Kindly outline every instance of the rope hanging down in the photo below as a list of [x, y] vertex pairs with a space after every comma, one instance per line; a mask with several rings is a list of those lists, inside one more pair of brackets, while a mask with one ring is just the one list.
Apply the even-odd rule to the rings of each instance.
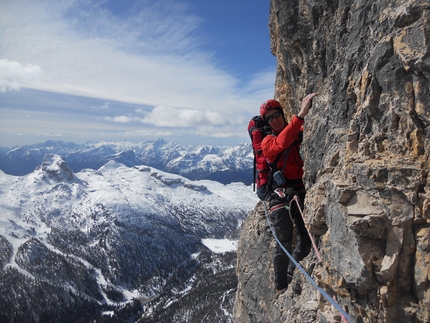
[[339, 304], [322, 289], [320, 288], [312, 278], [304, 269], [291, 255], [284, 247], [277, 237], [269, 219], [268, 214], [267, 207], [265, 202], [263, 202], [265, 213], [266, 218], [272, 233], [276, 241], [285, 253], [296, 266], [305, 276], [312, 285], [340, 312], [342, 319], [345, 319], [347, 323], [350, 319], [349, 315], [341, 308]]
[[[299, 199], [296, 194], [290, 202], [290, 206], [289, 211], [290, 217], [293, 223], [291, 212], [292, 207], [291, 206], [292, 202], [295, 201], [300, 212], [300, 213], [304, 223], [305, 222], [303, 214], [303, 212], [300, 206]], [[319, 252], [312, 235], [306, 227], [306, 229], [312, 243], [314, 250], [317, 256], [319, 262], [322, 262], [322, 259]]]

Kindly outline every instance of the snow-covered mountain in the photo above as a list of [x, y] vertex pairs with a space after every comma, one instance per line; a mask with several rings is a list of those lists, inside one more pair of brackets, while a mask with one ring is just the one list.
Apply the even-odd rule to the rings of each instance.
[[253, 161], [252, 147], [250, 143], [238, 145], [233, 147], [197, 146], [190, 146], [184, 147], [172, 142], [166, 142], [160, 138], [156, 140], [137, 144], [126, 142], [102, 142], [79, 145], [74, 143], [59, 141], [49, 141], [39, 144], [19, 147], [8, 150], [4, 148], [0, 151], [0, 170], [12, 175], [24, 175], [33, 171], [42, 161], [45, 154], [57, 154], [64, 157], [71, 170], [78, 172], [86, 168], [97, 169], [104, 165], [111, 160], [116, 161], [130, 167], [138, 165], [147, 165], [171, 173], [178, 174], [193, 180], [206, 179], [215, 180], [222, 183], [241, 182], [249, 184], [253, 181], [252, 175]]
[[88, 312], [87, 317], [96, 317], [101, 308], [130, 303], [133, 298], [147, 304], [167, 291], [182, 287], [182, 293], [176, 293], [176, 299], [196, 283], [192, 278], [202, 265], [211, 261], [211, 253], [207, 246], [214, 246], [213, 241], [235, 240], [242, 222], [250, 210], [255, 206], [257, 199], [250, 186], [239, 183], [224, 184], [208, 180], [192, 181], [181, 176], [170, 174], [145, 165], [129, 167], [112, 160], [96, 170], [87, 168], [74, 174], [63, 157], [49, 153], [32, 173], [22, 176], [13, 176], [0, 171], [0, 317], [0, 321], [17, 322], [25, 316], [27, 322], [54, 322], [52, 315], [63, 322], [72, 321]]

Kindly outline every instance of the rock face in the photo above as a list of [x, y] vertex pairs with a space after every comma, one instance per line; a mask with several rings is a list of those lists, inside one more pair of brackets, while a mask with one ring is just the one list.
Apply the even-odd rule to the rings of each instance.
[[[333, 1], [271, 0], [270, 27], [272, 51], [278, 62], [274, 96], [283, 104], [288, 118], [298, 112], [301, 100], [309, 92], [319, 92], [305, 123], [305, 137], [301, 152], [305, 163], [305, 182], [308, 193], [305, 205], [305, 216], [308, 228], [313, 233], [323, 260], [319, 264], [313, 252], [301, 263], [317, 284], [336, 300], [350, 316], [350, 322], [430, 322], [430, 316], [430, 11], [429, 0]], [[263, 204], [258, 204], [245, 223], [239, 244], [237, 269], [238, 283], [234, 313], [236, 323], [247, 322], [341, 322], [339, 312], [297, 271], [287, 292], [276, 299], [273, 286], [272, 249], [274, 243], [264, 215]]]

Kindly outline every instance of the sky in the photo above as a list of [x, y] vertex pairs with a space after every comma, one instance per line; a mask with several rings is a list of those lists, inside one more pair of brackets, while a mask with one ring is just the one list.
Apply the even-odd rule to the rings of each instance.
[[276, 58], [271, 54], [268, 24], [270, 0], [0, 0], [0, 147], [11, 147], [39, 143], [48, 140], [59, 140], [80, 143], [104, 141], [127, 141], [135, 143], [161, 138], [183, 144], [233, 145], [249, 141], [247, 126], [251, 117], [259, 113], [259, 107], [266, 99], [273, 98], [276, 67]]

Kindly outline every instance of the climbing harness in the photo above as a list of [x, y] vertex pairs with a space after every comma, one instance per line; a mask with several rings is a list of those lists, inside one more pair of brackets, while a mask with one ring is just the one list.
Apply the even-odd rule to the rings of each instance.
[[[303, 273], [308, 280], [327, 300], [339, 311], [341, 315], [343, 320], [349, 321], [350, 317], [349, 316], [332, 297], [329, 296], [324, 290], [320, 288], [312, 278], [305, 270], [292, 256], [285, 248], [279, 240], [275, 232], [269, 219], [266, 203], [263, 201], [266, 219], [273, 235], [276, 241], [281, 248], [284, 252], [301, 272]], [[293, 196], [296, 201], [298, 204], [297, 196]], [[313, 244], [315, 249], [316, 249], [313, 239], [312, 240]], [[302, 213], [301, 209], [299, 208], [300, 212]], [[303, 218], [303, 213], [302, 216]], [[310, 235], [309, 231], [308, 232]]]

